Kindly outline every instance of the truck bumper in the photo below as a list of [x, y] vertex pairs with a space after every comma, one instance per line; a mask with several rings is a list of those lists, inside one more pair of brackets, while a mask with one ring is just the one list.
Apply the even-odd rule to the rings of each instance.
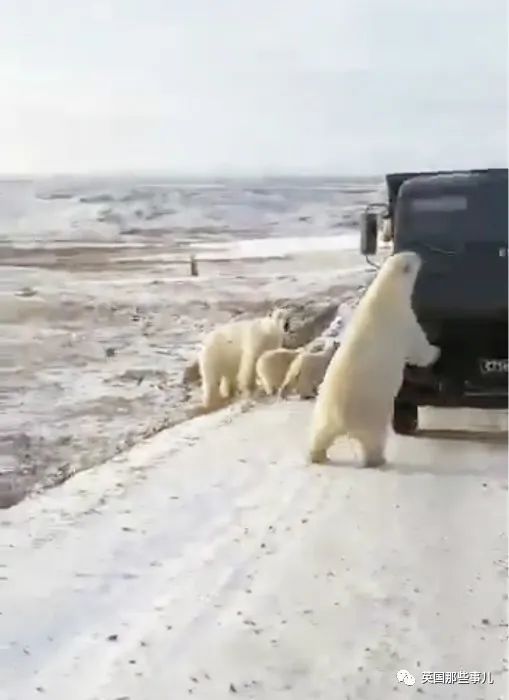
[[435, 374], [432, 370], [410, 367], [406, 367], [404, 375], [404, 380], [397, 397], [398, 402], [421, 406], [483, 408], [490, 409], [508, 409], [508, 392], [507, 375], [494, 381], [484, 382], [477, 380], [468, 380], [455, 377], [446, 377]]

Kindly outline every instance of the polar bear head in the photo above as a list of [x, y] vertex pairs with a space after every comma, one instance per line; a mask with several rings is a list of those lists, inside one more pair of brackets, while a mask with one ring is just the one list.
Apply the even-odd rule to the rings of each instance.
[[290, 331], [290, 315], [289, 311], [285, 309], [280, 307], [275, 307], [270, 316], [271, 319], [275, 324], [282, 332], [286, 333]]
[[333, 338], [329, 339], [324, 349], [328, 356], [332, 357], [340, 346], [340, 341], [336, 339]]
[[314, 340], [306, 347], [306, 351], [310, 353], [316, 353], [321, 354], [327, 357], [333, 355], [338, 348], [340, 344], [338, 340], [333, 337], [321, 337]]
[[[393, 316], [397, 309], [407, 309], [410, 305], [417, 276], [422, 265], [422, 261], [419, 255], [413, 252], [407, 251], [390, 256], [385, 262], [368, 288], [359, 306], [363, 307], [362, 316], [366, 313], [367, 309], [376, 309], [376, 314]], [[360, 309], [357, 307], [358, 314]]]
[[422, 259], [418, 254], [412, 251], [407, 251], [392, 255], [390, 259], [395, 270], [399, 271], [404, 275], [408, 275], [414, 282], [422, 265]]
[[377, 294], [384, 288], [384, 295], [390, 292], [410, 300], [417, 277], [422, 265], [422, 260], [417, 253], [410, 251], [406, 251], [390, 256], [385, 262], [377, 276], [372, 286], [377, 288]]

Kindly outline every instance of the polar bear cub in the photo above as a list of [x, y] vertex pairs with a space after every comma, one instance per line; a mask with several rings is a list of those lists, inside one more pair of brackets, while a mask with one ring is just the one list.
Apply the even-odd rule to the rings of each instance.
[[280, 397], [285, 398], [290, 392], [294, 391], [299, 395], [301, 399], [309, 399], [314, 398], [323, 379], [327, 368], [339, 344], [338, 342], [331, 339], [326, 339], [321, 350], [313, 350], [312, 347], [302, 350], [295, 358], [290, 366], [282, 384], [280, 391]]
[[328, 367], [315, 404], [311, 430], [310, 458], [312, 462], [326, 462], [328, 449], [339, 436], [347, 435], [359, 442], [363, 450], [365, 467], [383, 464], [387, 429], [391, 419], [394, 400], [402, 383], [404, 367], [407, 362], [419, 366], [426, 366], [435, 362], [441, 351], [429, 343], [412, 310], [411, 299], [416, 279], [422, 263], [419, 256], [412, 252], [402, 252], [388, 258], [356, 308], [338, 349]]
[[256, 363], [261, 354], [268, 350], [280, 347], [283, 343], [285, 333], [289, 330], [289, 313], [285, 309], [277, 308], [267, 317], [246, 320], [232, 321], [216, 328], [207, 335], [203, 344], [199, 358], [200, 373], [202, 384], [202, 401], [205, 408], [210, 410], [221, 405], [221, 386], [228, 397], [232, 397], [238, 389], [245, 397], [255, 389], [256, 375]]
[[274, 395], [280, 388], [287, 374], [288, 368], [299, 354], [299, 350], [293, 349], [281, 348], [270, 350], [263, 353], [258, 359], [256, 365], [256, 371], [257, 377], [266, 395], [269, 396]]

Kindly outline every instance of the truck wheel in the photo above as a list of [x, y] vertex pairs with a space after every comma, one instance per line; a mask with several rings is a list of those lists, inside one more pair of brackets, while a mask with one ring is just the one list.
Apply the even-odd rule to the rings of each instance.
[[415, 404], [395, 402], [392, 423], [395, 434], [408, 435], [412, 435], [417, 431], [418, 425], [418, 408]]

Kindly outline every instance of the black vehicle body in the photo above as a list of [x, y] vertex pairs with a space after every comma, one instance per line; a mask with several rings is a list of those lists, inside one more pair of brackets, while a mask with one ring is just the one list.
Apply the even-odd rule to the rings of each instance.
[[417, 252], [424, 261], [417, 280], [412, 301], [417, 318], [431, 343], [440, 347], [442, 355], [433, 366], [426, 368], [406, 366], [402, 385], [395, 402], [393, 425], [397, 432], [410, 433], [417, 428], [417, 406], [457, 406], [495, 408], [507, 408], [508, 311], [508, 169], [492, 169], [452, 172], [391, 174], [386, 177], [389, 204], [386, 215], [391, 220], [394, 253], [409, 250]]

